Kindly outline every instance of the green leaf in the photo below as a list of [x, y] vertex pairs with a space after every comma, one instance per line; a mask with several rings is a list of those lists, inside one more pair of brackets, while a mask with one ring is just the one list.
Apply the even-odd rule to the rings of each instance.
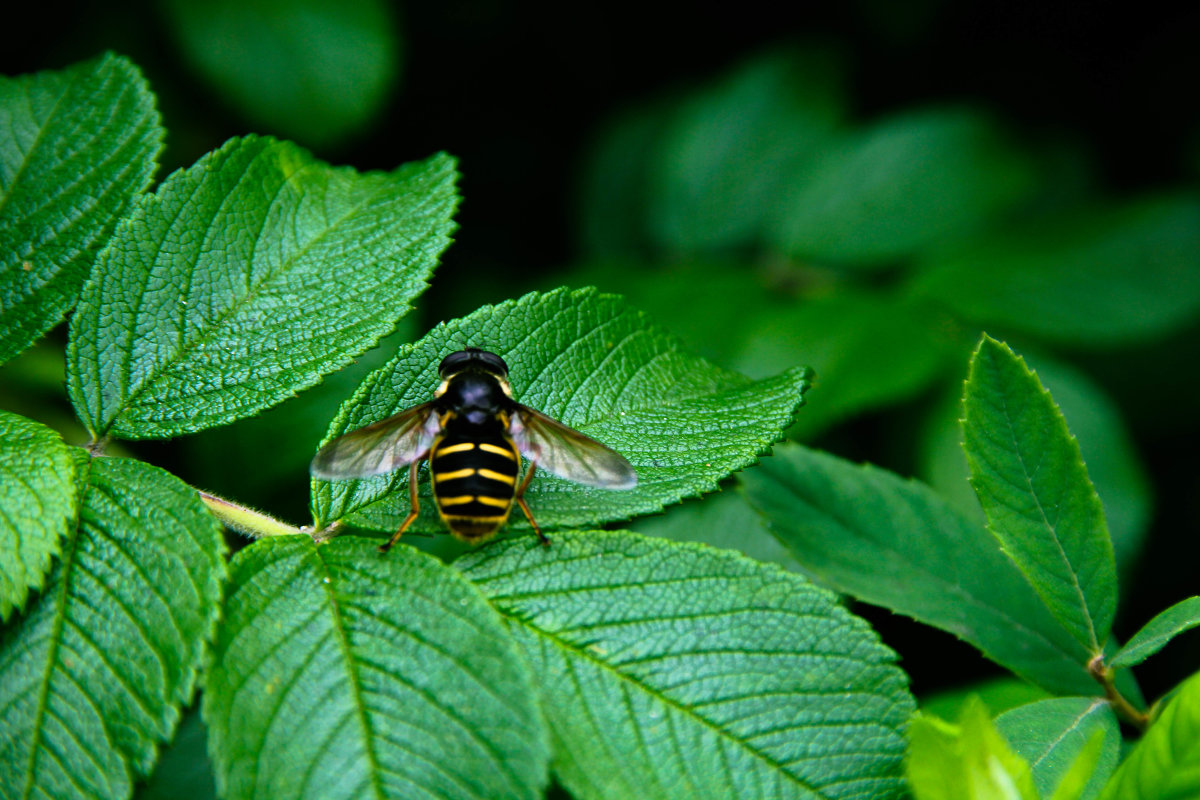
[[1100, 689], [1085, 671], [1089, 655], [1052, 617], [1016, 567], [999, 550], [993, 537], [922, 485], [868, 465], [858, 466], [816, 451], [780, 445], [773, 456], [740, 477], [752, 503], [766, 514], [772, 529], [808, 573], [827, 586], [952, 633], [981, 650], [990, 659], [1053, 693], [1093, 695]]
[[125, 58], [109, 54], [62, 70], [10, 78], [0, 77], [0, 364], [25, 348], [58, 323], [74, 304], [96, 254], [136, 196], [149, 185], [162, 144], [163, 132], [150, 89], [138, 69]]
[[1200, 196], [1188, 194], [1145, 198], [1120, 207], [1040, 220], [1034, 228], [1003, 231], [971, 240], [955, 250], [942, 252], [929, 259], [913, 291], [939, 300], [959, 314], [978, 323], [1078, 347], [1107, 348], [1160, 336], [1192, 320], [1200, 309], [1200, 269], [1196, 268], [1200, 251]]
[[671, 250], [711, 249], [752, 243], [762, 236], [765, 224], [777, 206], [782, 194], [803, 170], [818, 142], [828, 137], [846, 113], [846, 100], [830, 53], [787, 49], [760, 55], [680, 105], [657, 140], [650, 168], [648, 219], [651, 234], [659, 246]]
[[[1097, 795], [1103, 783], [1093, 780], [1098, 774], [1097, 767], [1105, 751], [1105, 746], [1109, 740], [1104, 730], [1096, 730], [1067, 769], [1054, 791], [1048, 800], [1089, 800]], [[1103, 775], [1105, 780], [1111, 773], [1114, 764]]]
[[117, 458], [86, 460], [80, 457], [82, 499], [78, 524], [44, 590], [23, 615], [5, 627], [0, 644], [0, 683], [6, 687], [0, 706], [0, 785], [20, 797], [128, 798], [134, 778], [147, 776], [155, 762], [157, 745], [168, 740], [179, 719], [179, 708], [191, 695], [204, 647], [216, 624], [225, 565], [222, 533], [193, 490], [168, 473], [140, 462]]
[[18, 415], [0, 411], [0, 618], [7, 620], [13, 611], [22, 609], [30, 591], [42, 588], [53, 557], [60, 553], [62, 538], [74, 524], [77, 507], [75, 480], [75, 464], [70, 450], [55, 431]]
[[[1048, 390], [1061, 410], [1078, 442], [1089, 475], [1103, 504], [1119, 575], [1123, 576], [1132, 568], [1141, 552], [1150, 521], [1152, 506], [1150, 483], [1121, 410], [1101, 386], [1077, 369], [1043, 354], [1025, 353], [1024, 357]], [[969, 482], [969, 467], [962, 445], [962, 390], [960, 385], [933, 405], [922, 436], [923, 473], [934, 489], [982, 521], [986, 519]]]
[[362, 130], [391, 100], [400, 69], [400, 43], [392, 4], [379, 0], [170, 0], [160, 4], [184, 58], [224, 102], [234, 106], [255, 128], [300, 140], [314, 147], [328, 147]]
[[222, 798], [377, 798], [390, 797], [539, 798], [545, 785], [549, 751], [530, 672], [497, 616], [472, 585], [433, 558], [401, 546], [382, 558], [371, 541], [345, 536], [319, 548], [305, 536], [258, 541], [238, 554], [231, 564], [233, 580], [204, 693], [204, 713]]
[[1023, 680], [1010, 676], [1005, 676], [986, 679], [939, 692], [933, 695], [919, 698], [920, 711], [925, 714], [938, 716], [944, 719], [958, 718], [968, 700], [973, 696], [979, 698], [992, 717], [1016, 707], [1041, 700], [1049, 699], [1050, 695], [1043, 690]]
[[1049, 797], [1054, 789], [1059, 786], [1096, 733], [1100, 733], [1103, 739], [1100, 752], [1082, 796], [1091, 797], [1095, 796], [1116, 767], [1120, 755], [1121, 737], [1116, 715], [1105, 700], [1088, 697], [1066, 697], [1039, 701], [1005, 712], [995, 719], [995, 725], [1009, 742], [1016, 753], [1029, 762], [1040, 797]]
[[1100, 796], [1102, 800], [1181, 800], [1200, 796], [1200, 672], [1189, 678], [1180, 688], [1160, 715], [1118, 768]]
[[556, 778], [578, 798], [889, 798], [901, 795], [902, 729], [914, 706], [903, 674], [866, 624], [843, 609], [834, 596], [796, 575], [732, 554], [697, 545], [674, 544], [620, 532], [561, 534], [549, 551], [530, 537], [505, 540], [465, 555], [455, 562], [501, 612], [532, 666], [554, 745]]
[[1200, 624], [1200, 597], [1193, 596], [1177, 603], [1157, 615], [1132, 637], [1109, 662], [1111, 668], [1124, 668], [1136, 665], [1160, 650], [1177, 635]]
[[1012, 751], [989, 718], [981, 702], [976, 701], [967, 703], [958, 726], [921, 714], [912, 719], [908, 733], [911, 745], [905, 768], [915, 800], [1038, 800], [1029, 764]]
[[964, 444], [971, 470], [971, 481], [986, 514], [991, 531], [1058, 621], [1093, 654], [1100, 653], [1108, 638], [1115, 610], [1117, 589], [1114, 557], [1101, 502], [1090, 481], [1079, 448], [1057, 406], [1031, 370], [1007, 346], [984, 335], [972, 359], [964, 397]]
[[666, 510], [664, 514], [637, 518], [624, 526], [641, 534], [683, 542], [698, 541], [719, 548], [738, 551], [759, 562], [773, 563], [794, 571], [802, 571], [801, 566], [770, 532], [761, 514], [748, 503], [742, 491], [734, 486], [703, 497], [687, 500]]
[[[441, 324], [415, 344], [401, 348], [393, 360], [367, 378], [332, 423], [326, 441], [429, 399], [438, 384], [437, 367], [444, 355], [468, 345], [493, 350], [508, 362], [515, 400], [551, 416], [624, 454], [638, 471], [638, 486], [632, 490], [612, 491], [583, 487], [538, 471], [525, 496], [540, 526], [550, 530], [660, 511], [665, 505], [715, 489], [719, 480], [751, 463], [783, 433], [808, 386], [809, 370], [799, 367], [767, 380], [753, 381], [683, 352], [677, 340], [615, 297], [590, 290], [559, 289], [480, 309], [468, 317]], [[352, 522], [377, 530], [396, 530], [408, 511], [407, 468], [366, 480], [329, 482], [312, 480], [313, 513], [318, 527], [353, 513]], [[425, 485], [414, 531], [445, 531]], [[511, 523], [519, 527], [528, 525], [517, 513]]]
[[767, 374], [799, 351], [815, 370], [814, 390], [819, 398], [790, 431], [792, 437], [807, 438], [855, 414], [910, 398], [928, 387], [947, 366], [948, 347], [935, 329], [927, 310], [886, 297], [864, 293], [844, 292], [835, 295], [808, 299], [786, 308], [767, 308], [755, 314], [737, 355], [730, 360], [733, 367], [752, 376]]
[[1006, 143], [992, 120], [968, 110], [928, 109], [888, 118], [856, 136], [845, 138], [818, 159], [805, 180], [796, 180], [791, 194], [782, 201], [774, 241], [779, 248], [796, 258], [852, 265], [869, 265], [904, 257], [935, 242], [976, 230], [1029, 192], [1033, 174], [1029, 164]]
[[448, 241], [456, 202], [454, 160], [442, 155], [386, 173], [361, 174], [323, 164], [292, 144], [258, 137], [231, 140], [190, 168], [170, 175], [153, 195], [146, 195], [100, 258], [73, 317], [68, 358], [68, 387], [74, 406], [93, 434], [135, 438], [168, 437], [229, 423], [287, 399], [342, 366], [392, 330], [420, 292]]
[[[604, 292], [618, 293], [656, 322], [677, 336], [699, 356], [725, 365], [741, 351], [745, 331], [754, 319], [785, 304], [790, 308], [794, 300], [784, 295], [743, 263], [689, 258], [660, 265], [631, 259], [593, 261], [572, 269], [567, 276], [571, 285], [594, 286]], [[687, 303], [679, 302], [680, 285], [688, 286]], [[794, 353], [784, 367], [794, 364]]]

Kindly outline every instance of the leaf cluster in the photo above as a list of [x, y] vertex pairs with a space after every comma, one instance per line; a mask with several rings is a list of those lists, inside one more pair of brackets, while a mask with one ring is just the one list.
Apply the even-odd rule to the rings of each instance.
[[[104, 454], [112, 440], [171, 438], [233, 423], [285, 400], [345, 365], [390, 333], [424, 288], [454, 227], [456, 164], [441, 155], [382, 174], [330, 167], [288, 142], [253, 136], [234, 139], [146, 192], [144, 182], [124, 183], [126, 214], [92, 222], [88, 270], [67, 271], [72, 259], [43, 252], [72, 306], [66, 361], [66, 391], [91, 440], [86, 449], [67, 445], [54, 430], [14, 413], [2, 412], [4, 628], [0, 651], [3, 786], [20, 796], [125, 797], [154, 770], [158, 747], [171, 738], [198, 682], [217, 791], [227, 797], [535, 797], [551, 776], [580, 797], [623, 797], [638, 785], [661, 797], [770, 793], [782, 796], [897, 796], [902, 788], [903, 725], [915, 707], [893, 653], [831, 594], [790, 573], [731, 554], [619, 532], [565, 532], [650, 512], [716, 487], [781, 437], [810, 382], [804, 367], [755, 381], [707, 362], [618, 298], [587, 289], [533, 293], [439, 326], [366, 377], [331, 423], [329, 437], [429, 397], [440, 356], [461, 346], [487, 346], [509, 361], [519, 398], [624, 451], [642, 477], [638, 489], [625, 493], [583, 492], [540, 475], [527, 494], [555, 545], [548, 550], [519, 535], [450, 564], [406, 547], [382, 558], [371, 541], [349, 534], [320, 545], [306, 533], [193, 487], [150, 463]], [[374, 482], [312, 483], [315, 534], [351, 524], [384, 529], [403, 513], [400, 475]], [[69, 95], [61, 74], [49, 73], [4, 84], [15, 93], [60, 92], [47, 116], [28, 122], [41, 146], [5, 156], [24, 159], [12, 175], [54, 173], [70, 131], [58, 125], [89, 100]], [[139, 122], [158, 127], [150, 91], [128, 60], [109, 55], [66, 73], [87, 76], [117, 67], [141, 101]], [[75, 171], [84, 184], [130, 128], [117, 107]], [[9, 304], [56, 309], [64, 293], [18, 268]], [[227, 560], [218, 520], [262, 538]], [[40, 228], [34, 213], [10, 203], [4, 236]], [[157, 150], [132, 153], [138, 175], [152, 173]], [[45, 332], [25, 325], [18, 349]], [[41, 179], [26, 190], [44, 192], [55, 183]]]
[[[584, 220], [597, 259], [570, 274], [573, 285], [483, 306], [415, 338], [401, 322], [428, 285], [455, 228], [457, 163], [445, 154], [373, 174], [327, 165], [287, 140], [236, 137], [148, 190], [164, 137], [152, 94], [135, 66], [113, 54], [57, 72], [0, 80], [0, 345], [0, 363], [32, 345], [70, 311], [65, 370], [67, 397], [91, 440], [85, 450], [25, 415], [0, 410], [0, 770], [2, 796], [120, 797], [171, 790], [158, 750], [174, 736], [204, 745], [221, 797], [539, 797], [554, 783], [573, 797], [1085, 798], [1185, 796], [1196, 789], [1196, 677], [1148, 708], [1130, 670], [1200, 621], [1198, 597], [1164, 610], [1122, 646], [1112, 636], [1122, 563], [1137, 552], [1149, 501], [1119, 419], [1098, 387], [1053, 358], [1037, 356], [1038, 374], [1000, 340], [978, 338], [961, 401], [939, 403], [924, 430], [926, 451], [963, 439], [962, 465], [939, 480], [955, 501], [918, 482], [791, 443], [753, 466], [786, 433], [798, 439], [945, 382], [981, 323], [1045, 345], [1135, 342], [1177, 328], [1200, 307], [1192, 269], [1200, 202], [1186, 194], [1068, 209], [1049, 232], [1032, 220], [1047, 196], [1034, 155], [978, 109], [929, 108], [855, 125], [830, 54], [784, 49], [744, 65], [712, 86], [621, 120], [598, 152]], [[636, 490], [604, 492], [538, 473], [526, 496], [553, 545], [543, 549], [516, 519], [504, 540], [460, 555], [401, 547], [382, 558], [366, 533], [392, 530], [408, 513], [407, 470], [366, 480], [310, 483], [311, 526], [300, 529], [188, 484], [163, 468], [114, 454], [122, 440], [166, 440], [244, 422], [325, 380], [347, 399], [320, 418], [327, 440], [428, 399], [442, 355], [469, 345], [496, 351], [509, 363], [516, 398], [623, 452], [639, 473]], [[955, 635], [1042, 693], [994, 717], [979, 700], [963, 703], [955, 724], [916, 710], [896, 655], [834, 592], [881, 606]], [[186, 3], [168, 4], [197, 61], [235, 9], [202, 21]], [[442, 530], [424, 475], [413, 534]], [[814, 379], [799, 357], [817, 362], [829, 400], [797, 414]], [[218, 522], [259, 539], [230, 558]], [[1086, 272], [1099, 283], [1075, 308], [1057, 307]], [[691, 266], [648, 270], [644, 262], [683, 255]], [[1145, 734], [1123, 757], [1120, 723]], [[651, 313], [593, 287], [611, 282]], [[201, 684], [200, 715], [179, 723]], [[1137, 320], [1121, 303], [1137, 291]], [[1046, 304], [1031, 321], [1030, 297]]]

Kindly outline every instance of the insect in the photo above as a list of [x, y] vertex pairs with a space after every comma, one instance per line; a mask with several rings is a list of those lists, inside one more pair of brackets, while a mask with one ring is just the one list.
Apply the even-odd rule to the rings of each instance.
[[[387, 473], [409, 464], [410, 512], [392, 538], [378, 549], [386, 553], [418, 516], [417, 465], [428, 457], [435, 507], [453, 535], [467, 542], [479, 542], [493, 535], [507, 520], [514, 502], [521, 508], [544, 546], [548, 544], [523, 497], [537, 468], [584, 485], [612, 489], [630, 489], [638, 483], [635, 470], [624, 457], [602, 444], [513, 399], [506, 363], [497, 354], [471, 347], [446, 355], [439, 367], [441, 382], [431, 400], [332, 440], [318, 451], [309, 468], [314, 477], [327, 480], [358, 478]], [[521, 478], [520, 456], [524, 455], [530, 464]]]

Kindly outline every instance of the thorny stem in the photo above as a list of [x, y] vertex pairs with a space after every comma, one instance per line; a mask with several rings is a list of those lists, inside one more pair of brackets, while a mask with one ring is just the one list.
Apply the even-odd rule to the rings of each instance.
[[1089, 673], [1104, 689], [1106, 697], [1119, 716], [1142, 733], [1149, 727], [1150, 718], [1148, 714], [1137, 709], [1118, 691], [1115, 685], [1115, 671], [1106, 665], [1102, 654], [1098, 654], [1089, 661], [1087, 667]]
[[226, 527], [253, 538], [261, 538], [270, 536], [308, 534], [307, 530], [286, 524], [260, 512], [237, 504], [203, 491], [197, 490], [200, 497], [209, 509]]

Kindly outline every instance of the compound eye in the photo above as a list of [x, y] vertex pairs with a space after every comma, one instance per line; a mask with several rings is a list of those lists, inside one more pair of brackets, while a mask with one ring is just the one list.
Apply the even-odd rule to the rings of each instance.
[[498, 373], [503, 376], [508, 374], [508, 367], [505, 361], [500, 357], [494, 353], [488, 351], [476, 350], [477, 356], [482, 363], [487, 366], [490, 370]]
[[473, 359], [472, 350], [460, 350], [452, 353], [445, 357], [440, 364], [438, 369], [440, 376], [444, 378], [455, 372], [461, 371], [462, 368]]
[[477, 348], [466, 348], [466, 349], [454, 352], [445, 357], [439, 366], [439, 374], [444, 378], [454, 373], [459, 372], [475, 364], [492, 373], [497, 373], [502, 376], [507, 375], [508, 369], [507, 365], [497, 354]]

